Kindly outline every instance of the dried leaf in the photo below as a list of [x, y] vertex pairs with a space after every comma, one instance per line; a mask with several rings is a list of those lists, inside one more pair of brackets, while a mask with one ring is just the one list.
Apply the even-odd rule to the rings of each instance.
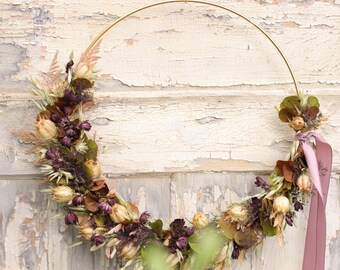
[[91, 195], [87, 195], [86, 197], [85, 195], [85, 206], [90, 212], [94, 212], [93, 213], [98, 211], [99, 209], [97, 205], [98, 201], [94, 199]]
[[307, 118], [310, 120], [314, 120], [317, 116], [319, 112], [319, 108], [317, 107], [310, 107], [307, 114]]
[[284, 108], [279, 111], [279, 119], [283, 122], [290, 122], [293, 118], [293, 117], [297, 115], [297, 112], [290, 109]]

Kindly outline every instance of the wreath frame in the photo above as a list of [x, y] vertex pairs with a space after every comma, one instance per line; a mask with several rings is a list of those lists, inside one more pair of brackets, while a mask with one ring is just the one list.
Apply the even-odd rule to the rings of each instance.
[[[53, 199], [63, 205], [65, 225], [77, 226], [81, 237], [92, 242], [91, 252], [104, 247], [107, 258], [112, 258], [117, 254], [125, 260], [124, 269], [132, 264], [138, 269], [159, 269], [155, 256], [159, 259], [163, 269], [221, 269], [232, 264], [230, 260], [240, 258], [245, 250], [253, 249], [262, 242], [266, 236], [278, 236], [279, 244], [283, 244], [282, 233], [286, 225], [293, 226], [295, 212], [302, 210], [305, 202], [310, 196], [315, 197], [319, 185], [325, 185], [324, 191], [327, 195], [331, 165], [331, 149], [321, 136], [314, 133], [328, 118], [320, 112], [318, 99], [313, 96], [306, 97], [299, 91], [297, 82], [288, 61], [277, 45], [266, 32], [250, 20], [237, 12], [222, 6], [208, 2], [191, 0], [174, 0], [156, 3], [138, 9], [118, 19], [102, 31], [91, 43], [82, 55], [76, 66], [71, 58], [66, 65], [66, 78], [62, 73], [57, 60], [58, 52], [54, 57], [48, 73], [43, 75], [41, 80], [32, 80], [32, 95], [40, 97], [40, 101], [33, 100], [40, 111], [36, 120], [35, 131], [14, 131], [21, 142], [32, 144], [39, 157], [36, 163], [51, 183], [51, 188], [44, 191], [51, 193]], [[95, 140], [88, 137], [87, 133], [91, 128], [90, 122], [83, 119], [83, 111], [93, 105], [93, 68], [100, 57], [98, 56], [101, 39], [107, 32], [120, 22], [138, 12], [153, 7], [173, 3], [188, 3], [209, 5], [232, 13], [240, 17], [255, 27], [271, 42], [285, 62], [294, 84], [296, 95], [285, 97], [278, 110], [280, 120], [289, 124], [297, 134], [285, 160], [278, 160], [274, 169], [267, 182], [260, 177], [256, 177], [255, 186], [262, 188], [261, 192], [231, 205], [219, 216], [210, 221], [204, 213], [196, 213], [192, 221], [192, 226], [186, 226], [184, 219], [174, 219], [166, 229], [161, 219], [151, 220], [148, 212], [140, 213], [137, 207], [131, 203], [127, 202], [106, 185], [98, 160], [98, 146]], [[323, 269], [322, 249], [313, 263], [308, 256], [308, 234], [303, 269]], [[309, 161], [314, 153], [317, 163], [325, 159], [323, 183], [319, 184], [313, 164]], [[318, 144], [323, 143], [328, 150], [327, 154], [317, 157]], [[314, 144], [307, 143], [310, 138], [314, 139]], [[321, 195], [324, 208], [326, 198]], [[308, 146], [313, 152], [308, 153]], [[325, 223], [325, 218], [318, 225]], [[321, 236], [319, 243], [324, 241]], [[320, 178], [322, 174], [317, 170]]]

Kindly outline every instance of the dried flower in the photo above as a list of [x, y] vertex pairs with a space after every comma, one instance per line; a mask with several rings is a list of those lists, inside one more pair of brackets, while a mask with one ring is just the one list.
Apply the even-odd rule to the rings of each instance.
[[93, 66], [85, 62], [80, 62], [77, 66], [74, 73], [74, 78], [82, 78], [91, 79], [92, 75]]
[[167, 258], [166, 257], [166, 262], [169, 267], [171, 268], [175, 266], [175, 265], [179, 263], [180, 259], [180, 257], [176, 254], [169, 254]]
[[235, 243], [234, 244], [234, 249], [232, 253], [232, 259], [238, 259], [238, 258], [240, 254], [241, 247], [239, 246]]
[[72, 200], [72, 204], [75, 206], [83, 205], [85, 201], [84, 197], [82, 195], [79, 195], [75, 196]]
[[196, 213], [193, 218], [192, 222], [195, 227], [199, 229], [207, 226], [209, 222], [208, 218], [207, 217], [204, 213]]
[[50, 120], [56, 124], [59, 124], [61, 121], [61, 117], [58, 113], [54, 112], [52, 112], [50, 116]]
[[141, 224], [146, 224], [149, 218], [150, 218], [150, 214], [149, 213], [145, 211], [145, 212], [142, 213], [139, 219], [139, 220]]
[[78, 219], [77, 215], [73, 212], [70, 212], [66, 214], [65, 219], [65, 224], [68, 225], [76, 225], [78, 223]]
[[98, 203], [97, 204], [98, 208], [105, 214], [108, 214], [112, 212], [112, 208], [110, 204], [106, 202], [100, 202]]
[[81, 99], [80, 95], [75, 93], [74, 91], [67, 89], [65, 89], [63, 100], [64, 102], [69, 103], [78, 103], [82, 100]]
[[52, 147], [47, 151], [46, 151], [45, 155], [46, 159], [53, 160], [54, 160], [60, 157], [60, 155], [57, 148], [56, 147]]
[[90, 227], [83, 227], [81, 228], [80, 228], [79, 232], [81, 237], [82, 237], [87, 240], [90, 240], [91, 239], [94, 232], [94, 229]]
[[97, 235], [93, 234], [90, 239], [91, 241], [92, 242], [97, 246], [102, 244], [103, 242], [104, 244], [105, 238], [103, 235]]
[[131, 219], [129, 215], [128, 210], [122, 205], [117, 203], [112, 206], [112, 212], [110, 213], [110, 217], [116, 224], [121, 223], [123, 223], [127, 221], [130, 221]]
[[72, 145], [72, 141], [70, 137], [66, 136], [64, 137], [60, 140], [60, 144], [64, 146], [69, 147]]
[[295, 130], [300, 130], [304, 128], [305, 124], [305, 123], [303, 118], [299, 116], [295, 116], [290, 123], [290, 127], [294, 129]]
[[180, 237], [176, 242], [176, 246], [180, 249], [184, 249], [187, 245], [188, 242], [187, 237]]
[[57, 132], [58, 132], [57, 128], [54, 123], [50, 120], [41, 118], [36, 123], [36, 132], [39, 137], [43, 139], [51, 139], [57, 136]]
[[74, 190], [67, 186], [58, 186], [53, 189], [53, 197], [56, 201], [61, 202], [67, 203], [73, 198], [74, 194]]
[[241, 205], [234, 205], [228, 211], [232, 221], [237, 222], [243, 222], [247, 220], [248, 214], [248, 213], [245, 207]]
[[92, 179], [96, 179], [100, 177], [101, 175], [101, 168], [99, 163], [93, 160], [86, 160], [84, 163], [85, 168], [88, 174]]
[[256, 186], [261, 188], [265, 190], [271, 189], [270, 188], [269, 184], [264, 181], [261, 177], [257, 176], [256, 179], [255, 184]]
[[293, 226], [293, 215], [294, 217], [293, 212], [289, 211], [286, 215], [286, 221], [289, 226]]
[[303, 203], [299, 202], [301, 201], [296, 200], [294, 203], [294, 207], [295, 211], [303, 210]]
[[111, 206], [112, 206], [117, 202], [113, 199], [109, 198], [108, 200], [107, 198], [107, 203]]
[[80, 123], [80, 127], [86, 131], [89, 131], [91, 128], [91, 123], [90, 125], [89, 121], [85, 120], [87, 121], [84, 121]]
[[132, 258], [137, 254], [138, 248], [133, 242], [127, 242], [122, 248], [120, 252], [120, 254], [123, 258], [127, 259], [131, 259]]
[[305, 192], [306, 192], [310, 191], [311, 187], [311, 181], [309, 175], [305, 173], [303, 173], [298, 177], [297, 182], [297, 184], [300, 190], [300, 191]]
[[288, 198], [284, 196], [280, 195], [281, 196], [277, 196], [274, 200], [273, 207], [274, 212], [278, 214], [284, 214], [288, 212], [290, 208], [290, 204]]

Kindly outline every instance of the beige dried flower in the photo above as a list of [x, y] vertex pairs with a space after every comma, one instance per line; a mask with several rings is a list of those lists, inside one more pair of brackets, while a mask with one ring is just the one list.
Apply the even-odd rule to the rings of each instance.
[[192, 222], [194, 226], [198, 229], [206, 227], [208, 225], [209, 221], [207, 217], [204, 213], [196, 213], [193, 218]]
[[85, 168], [88, 174], [92, 179], [96, 179], [100, 178], [101, 174], [101, 168], [100, 163], [93, 160], [88, 160], [84, 162], [84, 164]]
[[74, 196], [74, 190], [67, 186], [58, 186], [53, 189], [53, 199], [54, 199], [59, 202], [61, 202], [68, 203]]
[[303, 173], [298, 177], [297, 182], [297, 184], [300, 190], [300, 191], [305, 192], [306, 192], [310, 191], [311, 187], [311, 181], [309, 175], [305, 173]]
[[123, 246], [120, 252], [120, 254], [123, 258], [128, 259], [129, 259], [133, 258], [136, 254], [139, 248], [140, 247], [136, 246], [133, 242], [129, 242]]
[[57, 128], [54, 123], [50, 120], [41, 118], [36, 123], [36, 132], [37, 136], [43, 139], [51, 139], [57, 136], [58, 131]]
[[248, 212], [246, 208], [241, 205], [235, 205], [231, 207], [228, 212], [232, 221], [237, 222], [242, 222], [246, 221], [248, 216]]
[[295, 130], [300, 130], [304, 128], [305, 124], [304, 120], [303, 118], [299, 116], [295, 116], [292, 120], [289, 125], [291, 125], [289, 126]]
[[112, 212], [110, 213], [110, 217], [112, 221], [113, 221], [117, 224], [127, 222], [125, 221], [130, 221], [131, 219], [128, 212], [127, 208], [120, 204], [117, 203], [112, 206]]
[[274, 212], [278, 214], [283, 214], [287, 213], [290, 209], [290, 203], [287, 197], [280, 195], [281, 196], [277, 196], [274, 200], [273, 207]]

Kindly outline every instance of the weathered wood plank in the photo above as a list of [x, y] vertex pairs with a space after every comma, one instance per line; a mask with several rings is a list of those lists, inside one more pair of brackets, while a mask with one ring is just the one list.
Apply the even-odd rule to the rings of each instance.
[[[0, 184], [3, 194], [0, 198], [0, 203], [3, 209], [1, 214], [0, 259], [0, 269], [82, 269], [86, 267], [98, 269], [112, 269], [114, 261], [110, 261], [105, 258], [102, 252], [90, 253], [88, 244], [69, 249], [67, 247], [79, 241], [75, 232], [70, 229], [66, 230], [62, 220], [52, 220], [53, 216], [60, 210], [54, 203], [47, 207], [47, 195], [38, 191], [47, 185], [36, 179], [16, 180], [8, 178], [8, 180], [1, 180]], [[109, 181], [109, 185], [116, 188], [121, 195], [137, 204], [141, 210], [148, 210], [154, 218], [161, 217], [166, 220], [177, 217], [185, 217], [190, 220], [195, 211], [212, 212], [224, 209], [227, 203], [234, 202], [245, 196], [256, 193], [253, 183], [255, 174], [247, 173], [178, 173], [169, 178], [131, 178], [113, 179]], [[265, 240], [263, 247], [258, 248], [257, 255], [246, 254], [246, 259], [241, 266], [236, 261], [231, 269], [298, 269], [302, 262], [306, 224], [308, 213], [307, 208], [303, 213], [299, 213], [297, 217], [297, 227], [289, 228], [284, 232], [285, 245], [280, 249], [276, 238], [269, 238]], [[340, 262], [338, 254], [339, 235], [340, 225], [339, 221], [340, 203], [338, 194], [340, 183], [339, 175], [334, 173], [331, 182], [327, 211], [328, 223], [326, 265], [329, 270], [337, 269]]]
[[[98, 103], [96, 108], [86, 114], [92, 121], [100, 145], [107, 148], [100, 157], [105, 172], [118, 175], [155, 172], [202, 171], [267, 171], [273, 170], [276, 160], [284, 158], [289, 149], [294, 133], [289, 127], [278, 119], [275, 107], [279, 105], [286, 91], [271, 91], [271, 96], [265, 91], [244, 91], [212, 90], [183, 93], [187, 91], [174, 88], [160, 95], [150, 92], [148, 97], [140, 98], [143, 94], [138, 91], [127, 93], [118, 92], [108, 93], [99, 93]], [[3, 128], [0, 133], [2, 140], [0, 144], [0, 175], [26, 174], [36, 172], [28, 162], [35, 158], [25, 154], [23, 147], [9, 131], [22, 128], [33, 128], [36, 111], [26, 96], [7, 93], [0, 104], [1, 108], [0, 119]], [[322, 132], [334, 147], [334, 170], [338, 171], [340, 167], [340, 156], [336, 154], [340, 148], [338, 137], [340, 119], [338, 114], [334, 114]], [[334, 93], [328, 94], [317, 91], [322, 107], [326, 113], [333, 113], [340, 101], [340, 97]]]

